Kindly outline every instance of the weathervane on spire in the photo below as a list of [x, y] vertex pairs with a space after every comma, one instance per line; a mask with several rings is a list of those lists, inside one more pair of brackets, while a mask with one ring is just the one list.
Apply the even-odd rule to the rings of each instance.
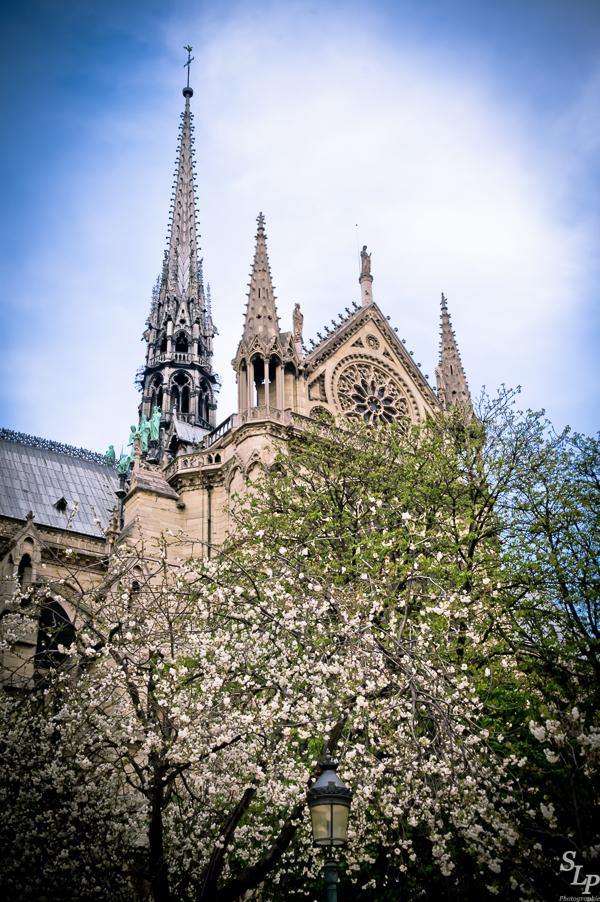
[[184, 63], [184, 68], [187, 67], [187, 88], [191, 87], [189, 84], [190, 74], [190, 66], [192, 61], [195, 58], [191, 56], [192, 51], [192, 47], [188, 45], [182, 48], [188, 52], [188, 58], [185, 64]]

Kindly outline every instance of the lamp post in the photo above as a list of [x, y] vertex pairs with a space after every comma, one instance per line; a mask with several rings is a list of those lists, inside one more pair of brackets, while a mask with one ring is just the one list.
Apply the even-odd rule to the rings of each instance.
[[333, 849], [347, 845], [349, 812], [352, 799], [352, 791], [344, 785], [336, 773], [338, 763], [332, 760], [328, 750], [326, 758], [321, 767], [321, 775], [315, 784], [307, 793], [307, 801], [311, 815], [314, 846], [320, 847], [328, 850], [328, 856], [325, 861], [324, 873], [327, 896], [327, 902], [337, 902], [338, 862], [332, 855]]

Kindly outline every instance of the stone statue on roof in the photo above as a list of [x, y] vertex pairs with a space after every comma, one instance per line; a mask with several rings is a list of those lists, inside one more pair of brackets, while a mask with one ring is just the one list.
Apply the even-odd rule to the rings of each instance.
[[295, 342], [302, 342], [303, 322], [304, 318], [301, 312], [299, 303], [296, 303], [293, 312], [293, 333]]
[[367, 247], [365, 244], [360, 255], [361, 257], [362, 275], [370, 275], [371, 271], [371, 254], [367, 253]]
[[141, 451], [148, 451], [148, 446], [149, 436], [151, 431], [151, 427], [146, 415], [142, 415], [141, 422], [139, 426], [138, 430], [141, 440]]
[[153, 441], [158, 441], [159, 437], [160, 424], [162, 415], [160, 406], [155, 406], [149, 422], [150, 428], [150, 439]]

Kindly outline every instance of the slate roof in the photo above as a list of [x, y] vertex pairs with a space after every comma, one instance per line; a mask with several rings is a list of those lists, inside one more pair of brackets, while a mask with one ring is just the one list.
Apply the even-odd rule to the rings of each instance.
[[211, 430], [182, 421], [175, 417], [174, 420], [174, 430], [177, 436], [181, 441], [192, 444], [199, 444], [205, 436]]
[[[24, 521], [29, 511], [33, 511], [36, 524], [64, 529], [77, 501], [77, 511], [69, 527], [73, 532], [103, 538], [103, 533], [94, 520], [98, 518], [105, 529], [108, 525], [111, 513], [116, 503], [115, 491], [118, 487], [118, 476], [114, 468], [59, 452], [30, 446], [16, 441], [0, 439], [0, 515]], [[67, 502], [66, 512], [58, 511], [54, 505], [63, 497]]]

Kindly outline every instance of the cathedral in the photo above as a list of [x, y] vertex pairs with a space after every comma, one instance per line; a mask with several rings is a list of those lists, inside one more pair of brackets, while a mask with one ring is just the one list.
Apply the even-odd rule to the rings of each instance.
[[[433, 388], [374, 299], [371, 256], [363, 247], [356, 299], [307, 348], [303, 335], [303, 317], [298, 303], [286, 310], [293, 328], [282, 331], [272, 284], [264, 216], [258, 215], [255, 249], [240, 341], [232, 365], [237, 379], [237, 410], [218, 423], [216, 394], [220, 380], [212, 367], [214, 328], [209, 287], [205, 285], [197, 241], [193, 138], [192, 87], [183, 88], [185, 106], [181, 119], [168, 243], [145, 328], [146, 360], [135, 377], [141, 392], [138, 431], [131, 435], [131, 453], [116, 463], [113, 452], [106, 456], [4, 429], [0, 429], [0, 574], [4, 600], [16, 586], [42, 586], [66, 575], [71, 554], [91, 574], [102, 572], [114, 543], [151, 540], [167, 530], [185, 535], [194, 554], [210, 557], [228, 534], [230, 500], [252, 476], [253, 468], [269, 465], [270, 448], [282, 443], [309, 418], [326, 414], [373, 423], [414, 423], [458, 403], [470, 404], [469, 392], [445, 299], [442, 294], [440, 359]], [[49, 624], [71, 629], [76, 615], [66, 603], [50, 602], [45, 615]]]

